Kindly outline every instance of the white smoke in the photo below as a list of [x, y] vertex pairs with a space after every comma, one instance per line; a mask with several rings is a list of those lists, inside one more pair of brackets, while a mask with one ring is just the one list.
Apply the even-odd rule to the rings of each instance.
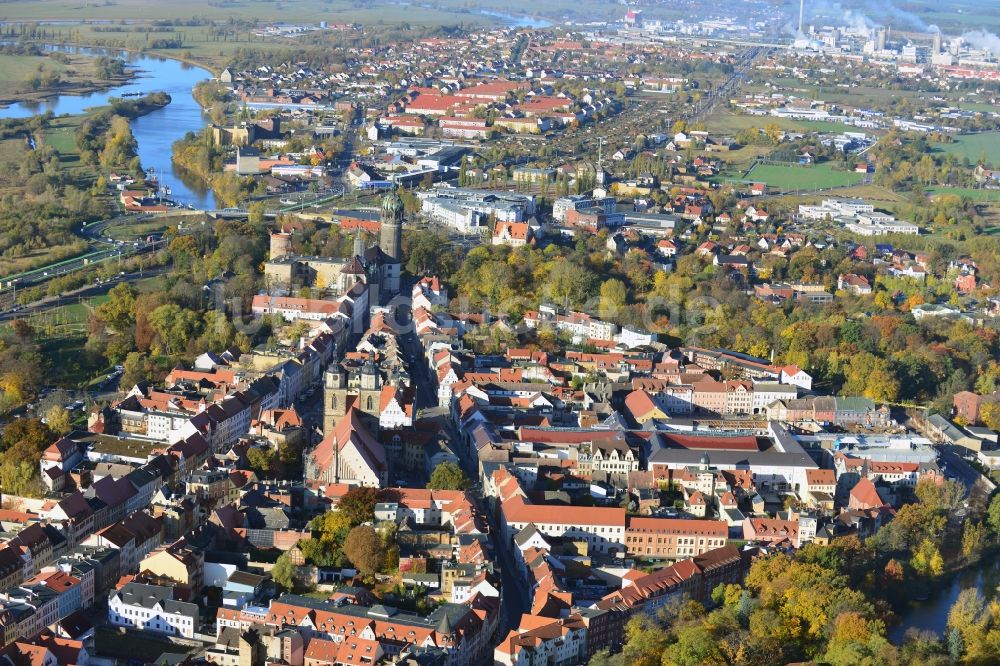
[[[873, 27], [875, 23], [859, 10], [845, 8], [840, 2], [828, 0], [804, 0], [804, 15], [806, 25], [815, 21], [829, 21], [833, 24], [865, 29]], [[784, 32], [800, 39], [807, 37], [797, 29], [798, 7], [797, 2], [793, 7], [795, 20], [787, 23], [784, 27]]]
[[[861, 6], [864, 10], [844, 4], [857, 4], [857, 0], [847, 0], [843, 3], [839, 0], [805, 0], [804, 6], [805, 22], [828, 21], [834, 25], [841, 25], [861, 34], [881, 25], [887, 25], [927, 33], [941, 33], [940, 28], [936, 25], [927, 23], [918, 16], [895, 5], [892, 0], [866, 0]], [[806, 37], [797, 30], [798, 4], [793, 2], [792, 9], [795, 19], [784, 25], [784, 32], [799, 39]], [[873, 20], [870, 16], [877, 16], [879, 20]]]
[[964, 33], [961, 37], [965, 43], [969, 44], [973, 48], [989, 51], [995, 55], [1000, 55], [1000, 38], [997, 34], [980, 29]]
[[870, 18], [863, 14], [854, 10], [848, 9], [843, 12], [841, 18], [845, 25], [860, 33], [868, 31], [876, 25]]
[[917, 15], [913, 13], [897, 7], [891, 0], [880, 0], [882, 1], [870, 2], [865, 3], [866, 8], [871, 7], [872, 13], [885, 17], [885, 21], [891, 25], [915, 30], [923, 32], [930, 32], [932, 27]]

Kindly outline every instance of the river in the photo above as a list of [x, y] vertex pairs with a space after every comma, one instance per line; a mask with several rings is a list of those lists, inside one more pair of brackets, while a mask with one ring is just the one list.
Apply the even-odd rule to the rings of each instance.
[[980, 566], [967, 569], [955, 575], [945, 587], [925, 601], [911, 603], [907, 609], [899, 613], [901, 622], [889, 631], [889, 639], [896, 644], [901, 644], [907, 629], [929, 630], [944, 635], [949, 611], [962, 590], [975, 587], [981, 591], [987, 602], [997, 597], [997, 587], [1000, 582], [1000, 559], [991, 561], [985, 559]]
[[500, 19], [510, 27], [517, 28], [527, 28], [538, 29], [547, 28], [552, 26], [552, 22], [546, 19], [538, 18], [526, 15], [516, 15], [483, 9], [478, 12], [486, 16]]
[[[201, 130], [208, 121], [192, 94], [195, 84], [211, 76], [208, 70], [175, 60], [125, 52], [110, 52], [125, 58], [131, 66], [139, 70], [137, 77], [126, 84], [104, 91], [81, 95], [62, 95], [35, 103], [21, 103], [0, 109], [0, 118], [21, 118], [51, 111], [57, 115], [84, 113], [88, 108], [106, 104], [109, 97], [121, 97], [126, 93], [147, 93], [160, 91], [168, 93], [172, 100], [169, 105], [133, 120], [131, 126], [138, 145], [139, 157], [144, 168], [157, 170], [162, 184], [170, 188], [172, 200], [201, 209], [216, 208], [215, 196], [195, 179], [183, 174], [172, 165], [172, 143], [189, 132]], [[101, 50], [51, 45], [43, 48], [93, 55], [109, 53]]]

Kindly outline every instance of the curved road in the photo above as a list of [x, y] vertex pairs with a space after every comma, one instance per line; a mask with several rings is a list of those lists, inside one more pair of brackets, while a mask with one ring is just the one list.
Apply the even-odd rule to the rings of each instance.
[[164, 266], [141, 271], [114, 276], [101, 284], [88, 285], [56, 297], [48, 297], [8, 312], [0, 313], [0, 323], [77, 302], [82, 298], [87, 298], [107, 293], [112, 287], [121, 282], [133, 282], [143, 279], [163, 274], [170, 270], [170, 266]]

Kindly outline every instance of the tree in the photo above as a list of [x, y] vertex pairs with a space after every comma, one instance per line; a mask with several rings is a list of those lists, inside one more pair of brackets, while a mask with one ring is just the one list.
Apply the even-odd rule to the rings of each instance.
[[232, 342], [236, 332], [232, 323], [225, 313], [217, 310], [209, 310], [204, 313], [204, 348], [218, 350], [228, 348]]
[[12, 324], [13, 331], [19, 340], [24, 341], [29, 341], [35, 337], [35, 329], [27, 320], [21, 319], [15, 319]]
[[985, 626], [989, 618], [986, 612], [986, 602], [980, 591], [975, 588], [969, 588], [961, 591], [948, 613], [947, 626], [951, 632], [958, 632], [961, 637], [963, 646], [969, 646], [977, 643], [985, 632]]
[[20, 442], [9, 450], [0, 464], [0, 488], [5, 496], [10, 495], [33, 497], [41, 497], [44, 489], [39, 476], [39, 469], [38, 460], [42, 450], [31, 447], [24, 442]]
[[121, 386], [131, 388], [140, 382], [145, 381], [150, 379], [150, 374], [147, 365], [148, 357], [144, 354], [137, 352], [130, 352], [126, 357], [123, 363], [124, 370], [120, 382]]
[[944, 562], [936, 543], [926, 538], [915, 551], [911, 560], [911, 564], [917, 573], [925, 576], [932, 577], [941, 575], [944, 571]]
[[471, 484], [469, 479], [459, 465], [450, 461], [446, 461], [435, 468], [432, 473], [427, 488], [435, 490], [466, 490]]
[[627, 302], [627, 289], [624, 283], [620, 280], [613, 278], [602, 283], [600, 289], [600, 303], [599, 312], [602, 319], [614, 322], [619, 322], [625, 310]]
[[0, 396], [5, 404], [10, 405], [16, 405], [25, 401], [27, 390], [26, 384], [23, 376], [17, 372], [10, 371], [0, 375]]
[[129, 283], [121, 282], [108, 291], [108, 300], [98, 306], [96, 313], [99, 319], [116, 332], [124, 333], [130, 329], [135, 322], [135, 294]]
[[959, 662], [964, 651], [964, 643], [961, 632], [957, 629], [952, 629], [948, 634], [947, 640], [948, 652], [954, 664]]
[[50, 408], [46, 414], [46, 423], [51, 430], [59, 434], [67, 434], [72, 428], [72, 421], [70, 412], [60, 405], [55, 405]]
[[156, 332], [161, 343], [165, 346], [168, 353], [179, 353], [187, 347], [188, 342], [195, 338], [201, 327], [202, 321], [197, 312], [184, 308], [172, 303], [168, 303], [157, 308], [149, 314], [149, 323]]
[[246, 333], [239, 331], [234, 337], [234, 345], [243, 353], [248, 353], [252, 348], [252, 341]]
[[608, 649], [601, 649], [594, 653], [588, 662], [586, 666], [609, 666], [613, 663], [611, 655]]
[[932, 510], [950, 512], [956, 510], [964, 498], [965, 488], [960, 482], [949, 479], [939, 482], [926, 478], [919, 481], [914, 490], [916, 496], [921, 504]]
[[193, 259], [198, 256], [199, 252], [197, 243], [193, 237], [189, 235], [178, 235], [171, 240], [168, 246], [168, 252], [171, 256], [176, 267], [181, 268], [186, 268], [190, 266]]
[[677, 633], [676, 641], [668, 647], [663, 654], [662, 663], [680, 666], [700, 666], [704, 664], [722, 664], [726, 663], [719, 646], [719, 642], [713, 634], [709, 627], [702, 624], [697, 624], [681, 628]]
[[1000, 494], [995, 494], [989, 504], [987, 511], [987, 522], [995, 536], [1000, 536]]
[[627, 623], [625, 629], [626, 640], [622, 653], [624, 663], [634, 666], [659, 666], [668, 638], [666, 632], [647, 615], [635, 615]]
[[296, 567], [287, 551], [277, 558], [274, 565], [271, 570], [273, 580], [287, 590], [292, 590], [295, 585], [295, 579]]
[[544, 288], [547, 297], [556, 303], [565, 307], [583, 301], [587, 298], [593, 276], [586, 270], [565, 258], [559, 258], [553, 265], [548, 275]]
[[251, 469], [256, 473], [258, 477], [266, 478], [274, 476], [274, 467], [275, 457], [272, 452], [257, 448], [251, 448], [247, 453], [247, 461]]
[[1000, 403], [994, 402], [989, 402], [981, 406], [980, 411], [980, 419], [984, 425], [993, 430], [1000, 430]]
[[23, 444], [40, 452], [55, 440], [55, 435], [50, 428], [39, 419], [17, 419], [5, 428], [0, 436], [0, 451], [6, 451], [19, 444]]
[[40, 497], [44, 490], [39, 474], [38, 461], [42, 452], [57, 437], [50, 428], [38, 419], [18, 419], [5, 429], [0, 440], [0, 447], [5, 452], [0, 458], [0, 489], [6, 495], [17, 495], [31, 497]]
[[345, 493], [336, 506], [337, 511], [344, 514], [352, 527], [374, 521], [374, 510], [379, 498], [379, 492], [376, 488], [356, 487]]
[[385, 560], [385, 552], [382, 541], [378, 534], [373, 527], [366, 525], [360, 525], [352, 529], [348, 534], [343, 547], [344, 554], [362, 576], [369, 579], [383, 567]]

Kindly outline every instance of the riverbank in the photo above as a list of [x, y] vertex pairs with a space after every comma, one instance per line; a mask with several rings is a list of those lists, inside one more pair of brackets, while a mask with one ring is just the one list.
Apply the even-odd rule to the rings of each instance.
[[123, 73], [102, 76], [98, 71], [98, 58], [89, 56], [60, 54], [58, 59], [51, 54], [46, 56], [1, 54], [0, 62], [0, 109], [22, 103], [40, 105], [53, 98], [65, 95], [81, 96], [104, 92], [129, 84], [139, 76], [139, 69], [127, 67]]
[[900, 622], [889, 629], [888, 636], [893, 643], [901, 645], [908, 630], [932, 631], [943, 636], [946, 627], [949, 611], [962, 591], [969, 588], [975, 588], [981, 591], [988, 602], [998, 595], [997, 586], [1000, 582], [1000, 549], [993, 548], [985, 551], [976, 561], [952, 570], [940, 577], [926, 599], [908, 602], [906, 606], [895, 613]]
[[172, 163], [191, 177], [196, 179], [214, 193], [219, 203], [226, 207], [236, 206], [242, 197], [248, 193], [245, 188], [246, 180], [231, 171], [224, 171], [222, 163], [222, 156], [204, 141], [202, 132], [176, 140], [172, 147]]
[[[44, 38], [29, 43], [48, 45], [56, 45], [61, 47], [126, 53], [138, 56], [170, 59], [189, 66], [207, 70], [212, 76], [216, 76], [230, 60], [230, 56], [225, 51], [248, 44], [217, 42], [208, 43], [226, 48], [217, 48], [213, 53], [206, 53], [199, 57], [192, 43], [182, 49], [164, 48], [151, 48], [115, 41], [93, 40], [77, 40]], [[274, 47], [287, 46], [282, 44], [274, 43]], [[261, 46], [255, 42], [254, 46]]]
[[[46, 230], [57, 227], [52, 233], [40, 234], [33, 240], [44, 239], [44, 245], [23, 253], [6, 255], [0, 263], [0, 277], [6, 278], [74, 259], [97, 249], [88, 237], [80, 235], [77, 225], [117, 214], [119, 207], [117, 192], [105, 185], [111, 169], [120, 172], [129, 171], [137, 154], [133, 149], [121, 149], [115, 159], [103, 154], [106, 134], [113, 124], [113, 117], [119, 116], [131, 122], [162, 109], [170, 103], [170, 96], [163, 92], [140, 98], [117, 100], [113, 103], [91, 108], [85, 113], [59, 116], [51, 119], [27, 118], [3, 121], [4, 138], [0, 139], [0, 171], [10, 174], [20, 173], [22, 164], [37, 159], [32, 153], [40, 153], [45, 160], [56, 158], [58, 166], [53, 173], [60, 185], [59, 196], [67, 207], [60, 220], [61, 225], [45, 225]], [[15, 196], [20, 203], [19, 208], [34, 210], [35, 198], [27, 189], [28, 181], [10, 176], [0, 185], [0, 194]], [[125, 135], [120, 143], [127, 147], [133, 146], [133, 138]], [[113, 161], [113, 167], [102, 166], [101, 159]]]

